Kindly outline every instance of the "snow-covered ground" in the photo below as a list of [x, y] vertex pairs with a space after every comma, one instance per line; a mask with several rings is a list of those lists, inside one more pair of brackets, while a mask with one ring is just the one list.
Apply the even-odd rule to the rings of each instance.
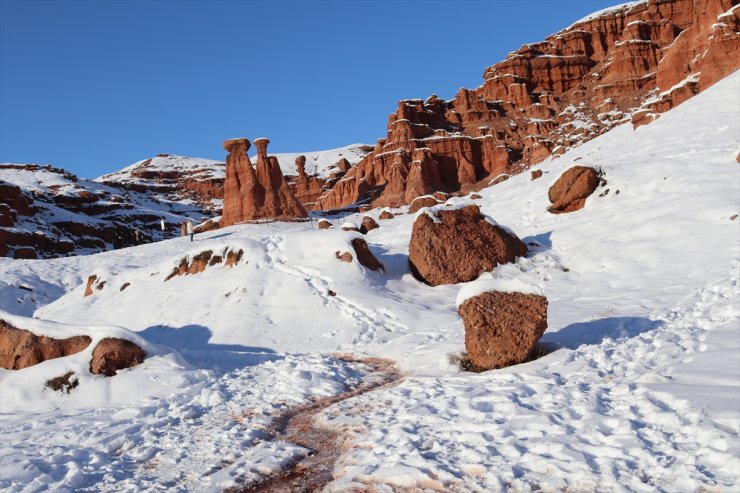
[[[459, 368], [465, 330], [454, 305], [463, 285], [429, 287], [413, 279], [406, 264], [413, 214], [382, 221], [365, 238], [387, 269], [380, 274], [337, 260], [334, 252], [347, 250], [356, 233], [317, 229], [310, 223], [237, 226], [198, 235], [195, 242], [177, 239], [89, 256], [42, 261], [0, 260], [0, 308], [12, 314], [79, 326], [80, 333], [101, 325], [121, 326], [137, 334], [154, 348], [145, 363], [109, 379], [88, 374], [80, 354], [17, 371], [0, 370], [0, 489], [16, 491], [64, 490], [87, 491], [218, 491], [238, 481], [248, 482], [277, 470], [305, 450], [270, 439], [264, 431], [279, 409], [340, 391], [359, 382], [369, 369], [337, 357], [343, 352], [395, 359], [406, 375], [401, 384], [342, 401], [320, 414], [322, 423], [342, 431], [342, 453], [326, 491], [672, 491], [736, 491], [740, 483], [740, 217], [740, 183], [736, 158], [740, 148], [740, 73], [734, 74], [644, 127], [621, 126], [540, 166], [545, 175], [532, 182], [527, 172], [481, 192], [481, 210], [533, 245], [527, 257], [493, 271], [493, 284], [511, 286], [517, 281], [539, 287], [549, 299], [549, 328], [543, 339], [555, 351], [533, 362], [476, 375]], [[575, 164], [597, 165], [608, 180], [579, 212], [549, 215], [547, 191], [563, 170]], [[165, 279], [182, 258], [210, 249], [217, 255], [226, 248], [244, 250], [243, 260], [232, 268], [217, 264], [198, 274]], [[68, 369], [79, 372], [80, 386], [67, 395], [42, 390], [43, 381]], [[106, 280], [105, 289], [83, 298], [85, 280], [92, 273]], [[360, 216], [334, 217], [336, 226]]]

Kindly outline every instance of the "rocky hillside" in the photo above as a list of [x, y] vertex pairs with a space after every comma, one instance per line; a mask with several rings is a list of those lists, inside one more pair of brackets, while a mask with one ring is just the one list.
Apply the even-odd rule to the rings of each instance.
[[374, 149], [334, 187], [320, 197], [314, 209], [335, 209], [359, 202], [383, 207], [410, 203], [415, 197], [437, 191], [451, 192], [476, 190], [501, 180], [553, 154], [559, 154], [623, 123], [642, 124], [653, 120], [657, 114], [673, 107], [739, 68], [740, 28], [738, 0], [643, 0], [595, 13], [538, 43], [526, 44], [502, 61], [483, 70], [483, 84], [473, 89], [460, 89], [455, 98], [447, 101], [436, 97], [399, 101], [397, 111], [390, 115], [385, 138], [379, 139]]
[[[75, 254], [88, 254], [166, 238], [178, 235], [180, 222], [188, 218], [199, 221], [204, 217], [204, 209], [192, 200], [169, 199], [146, 188], [114, 186], [82, 179], [62, 169], [51, 166], [0, 164], [0, 256], [29, 259], [54, 257]], [[161, 219], [165, 220], [165, 231], [161, 230]]]
[[[221, 215], [223, 207], [225, 168], [224, 162], [199, 158], [161, 154], [92, 180], [81, 179], [66, 170], [48, 165], [24, 164], [0, 164], [0, 256], [19, 258], [46, 258], [69, 255], [88, 254], [178, 236], [181, 221], [191, 218], [196, 222]], [[361, 160], [373, 147], [355, 144], [345, 147], [321, 151], [275, 155], [283, 172], [300, 199], [312, 205], [327, 184], [333, 183], [354, 164]], [[299, 156], [302, 167], [296, 169], [296, 160]], [[165, 232], [160, 229], [162, 218], [166, 224]]]

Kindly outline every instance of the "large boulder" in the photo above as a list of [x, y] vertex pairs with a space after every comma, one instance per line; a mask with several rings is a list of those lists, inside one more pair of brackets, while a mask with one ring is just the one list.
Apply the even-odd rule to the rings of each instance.
[[247, 153], [251, 145], [248, 139], [241, 138], [224, 141], [224, 149], [229, 152], [226, 162], [226, 177], [224, 185], [224, 205], [221, 223], [221, 227], [243, 222], [264, 219], [291, 220], [309, 216], [302, 204], [298, 201], [283, 175], [276, 158], [267, 155], [268, 139], [257, 139], [253, 142], [257, 148], [257, 165], [253, 167]]
[[118, 370], [129, 368], [142, 363], [146, 355], [143, 349], [134, 343], [127, 340], [116, 338], [103, 338], [97, 345], [93, 351], [92, 358], [90, 365], [90, 372], [94, 374], [101, 374], [105, 376], [114, 376]]
[[451, 284], [474, 280], [483, 272], [490, 271], [500, 264], [511, 262], [517, 257], [526, 255], [527, 247], [516, 235], [483, 216], [477, 205], [470, 205], [463, 208], [450, 210], [432, 209], [427, 213], [419, 216], [414, 223], [409, 248], [409, 262], [413, 273], [421, 280], [430, 285]]
[[23, 369], [37, 364], [47, 360], [66, 356], [80, 352], [89, 346], [91, 342], [91, 338], [87, 336], [76, 336], [64, 339], [59, 339], [43, 336], [39, 336], [29, 331], [17, 328], [0, 319], [0, 367], [13, 370]]
[[536, 349], [536, 344], [547, 328], [547, 310], [548, 302], [545, 296], [531, 292], [515, 292], [489, 291], [467, 299], [459, 305], [458, 312], [462, 318], [465, 326], [465, 343], [472, 368], [478, 370], [500, 368], [523, 362], [532, 358]]
[[585, 166], [574, 166], [563, 173], [551, 187], [548, 192], [548, 197], [552, 205], [548, 210], [552, 213], [556, 214], [576, 211], [583, 208], [587, 197], [595, 191], [599, 184], [599, 174], [594, 168]]

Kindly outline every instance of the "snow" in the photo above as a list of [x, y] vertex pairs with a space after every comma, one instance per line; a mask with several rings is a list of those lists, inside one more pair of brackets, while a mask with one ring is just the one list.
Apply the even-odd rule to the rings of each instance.
[[[740, 141], [738, 72], [644, 126], [622, 125], [537, 167], [546, 173], [537, 181], [524, 172], [479, 193], [481, 212], [512, 228], [529, 245], [530, 253], [468, 285], [430, 287], [416, 280], [408, 268], [408, 244], [415, 215], [402, 208], [364, 237], [387, 271], [380, 274], [336, 259], [335, 252], [348, 251], [359, 233], [315, 229], [311, 223], [275, 223], [235, 226], [197, 235], [195, 242], [180, 238], [95, 255], [30, 262], [0, 258], [0, 310], [38, 320], [14, 319], [20, 324], [66, 324], [64, 331], [94, 332], [93, 326], [119, 326], [151, 345], [153, 358], [112, 378], [88, 375], [77, 354], [18, 371], [0, 370], [1, 408], [0, 489], [11, 491], [215, 491], [261, 478], [307, 452], [295, 445], [273, 440], [267, 430], [276, 413], [292, 405], [340, 392], [368, 376], [368, 367], [338, 358], [337, 354], [378, 356], [395, 360], [406, 375], [400, 383], [335, 404], [318, 415], [321, 422], [341, 433], [341, 451], [328, 492], [405, 489], [423, 491], [734, 491], [739, 483], [738, 343], [740, 324], [740, 221], [729, 219], [740, 211], [740, 183], [735, 158]], [[530, 363], [477, 374], [462, 371], [465, 331], [454, 301], [486, 285], [510, 286], [516, 282], [540, 287], [548, 299], [548, 329], [542, 341], [552, 352]], [[584, 210], [562, 215], [548, 214], [547, 189], [574, 163], [600, 167], [609, 183], [587, 199]], [[217, 264], [200, 273], [163, 280], [182, 258], [227, 248], [244, 250], [242, 261], [231, 268]], [[40, 390], [41, 382], [69, 368], [79, 373], [80, 386], [67, 395]], [[85, 280], [94, 272], [107, 279], [105, 289], [83, 298]], [[380, 209], [331, 219], [358, 222], [363, 214], [378, 218]], [[461, 198], [448, 201], [455, 208], [467, 203]]]
[[592, 13], [576, 21], [563, 30], [570, 30], [573, 26], [599, 18], [611, 14], [621, 12], [627, 12], [637, 5], [647, 3], [647, 0], [639, 0], [628, 2], [603, 9]]
[[522, 293], [543, 296], [543, 292], [540, 286], [527, 283], [518, 278], [506, 278], [494, 277], [487, 273], [476, 280], [465, 284], [460, 290], [457, 296], [455, 304], [458, 308], [469, 299], [484, 293], [489, 292]]

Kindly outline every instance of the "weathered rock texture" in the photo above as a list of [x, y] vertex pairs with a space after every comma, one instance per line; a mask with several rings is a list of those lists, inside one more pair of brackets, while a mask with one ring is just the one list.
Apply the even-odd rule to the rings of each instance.
[[305, 168], [306, 157], [302, 155], [296, 158], [295, 162], [297, 175], [293, 177], [286, 177], [287, 180], [296, 198], [304, 208], [311, 210], [314, 206], [316, 201], [323, 192], [327, 181], [316, 176], [311, 176], [306, 173]]
[[458, 312], [462, 318], [465, 326], [465, 342], [469, 357], [474, 369], [482, 370], [505, 367], [523, 362], [531, 358], [537, 342], [547, 329], [547, 299], [543, 296], [522, 293], [494, 292], [487, 292], [467, 300], [459, 307]]
[[123, 339], [113, 338], [103, 338], [94, 349], [90, 366], [90, 372], [94, 374], [101, 374], [105, 376], [115, 376], [118, 370], [134, 367], [142, 363], [146, 355], [144, 350], [134, 343]]
[[552, 213], [564, 213], [571, 212], [582, 209], [588, 196], [594, 192], [598, 186], [600, 181], [598, 172], [593, 167], [579, 166], [574, 166], [564, 172], [550, 188], [548, 192], [548, 197], [552, 205], [548, 210]]
[[356, 203], [368, 203], [375, 207], [398, 206], [435, 190], [466, 193], [488, 185], [494, 178], [518, 173], [530, 165], [603, 133], [616, 125], [630, 121], [630, 114], [639, 107], [644, 115], [665, 111], [740, 68], [739, 8], [731, 10], [738, 0], [648, 0], [578, 23], [539, 42], [526, 45], [483, 72], [483, 84], [472, 90], [462, 88], [450, 102], [437, 98], [403, 100], [389, 118], [386, 137], [378, 140], [375, 149], [318, 199], [316, 209], [334, 209]]
[[38, 336], [29, 331], [17, 328], [0, 319], [0, 367], [7, 369], [16, 370], [29, 367], [50, 359], [66, 356], [80, 352], [89, 346], [91, 342], [91, 338], [87, 336], [77, 336], [65, 339], [57, 339], [44, 336]]
[[521, 240], [504, 228], [490, 224], [481, 214], [479, 208], [474, 204], [458, 210], [432, 210], [438, 220], [436, 221], [428, 214], [421, 214], [414, 223], [409, 248], [409, 262], [413, 273], [421, 280], [430, 285], [451, 284], [475, 280], [481, 273], [492, 270], [499, 264], [511, 262], [517, 257], [526, 255], [527, 247]]
[[257, 148], [257, 165], [253, 167], [247, 153], [252, 144], [246, 138], [226, 140], [223, 147], [227, 152], [224, 204], [221, 226], [228, 226], [234, 224], [262, 219], [289, 220], [308, 217], [306, 210], [296, 198], [284, 177], [276, 159], [267, 155], [268, 139], [258, 139], [253, 142]]

